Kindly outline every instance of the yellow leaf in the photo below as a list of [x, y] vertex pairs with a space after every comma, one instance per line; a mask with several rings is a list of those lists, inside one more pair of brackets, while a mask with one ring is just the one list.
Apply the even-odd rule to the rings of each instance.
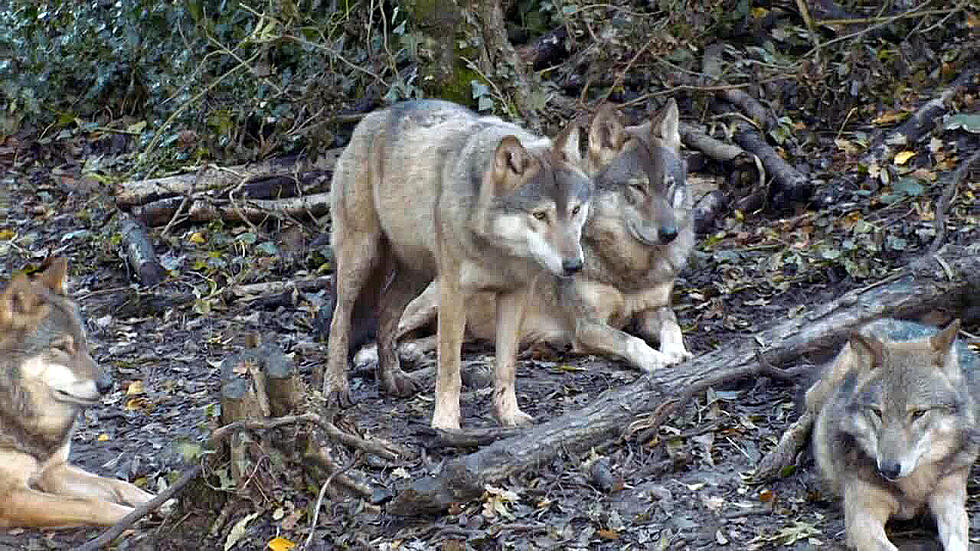
[[896, 154], [894, 160], [894, 164], [898, 166], [904, 165], [908, 160], [915, 156], [915, 152], [910, 150], [905, 150]]
[[751, 10], [753, 17], [759, 19], [764, 17], [768, 14], [768, 10], [764, 8], [760, 7], [756, 7]]
[[273, 551], [287, 551], [295, 547], [295, 543], [285, 538], [280, 537], [276, 537], [269, 541], [267, 545], [267, 548]]
[[198, 244], [202, 244], [206, 242], [204, 235], [200, 232], [194, 232], [188, 239], [191, 243]]
[[110, 438], [108, 434], [104, 433], [102, 433], [97, 437], [97, 441], [101, 442], [108, 441]]
[[909, 116], [909, 113], [905, 112], [899, 112], [889, 111], [882, 114], [872, 120], [872, 123], [878, 125], [885, 125], [894, 123], [903, 120]]
[[15, 232], [9, 229], [0, 229], [0, 240], [10, 240], [16, 235]]
[[609, 540], [616, 540], [620, 537], [617, 531], [612, 529], [600, 529], [597, 533], [601, 538]]
[[127, 389], [127, 395], [136, 395], [144, 393], [144, 384], [142, 380], [133, 380], [129, 385]]

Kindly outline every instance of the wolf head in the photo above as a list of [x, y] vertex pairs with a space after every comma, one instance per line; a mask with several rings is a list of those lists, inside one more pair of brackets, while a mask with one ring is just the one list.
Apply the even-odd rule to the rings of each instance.
[[23, 407], [33, 406], [37, 415], [46, 415], [53, 402], [74, 410], [96, 403], [111, 386], [111, 378], [92, 358], [88, 351], [83, 325], [76, 305], [66, 297], [64, 289], [68, 263], [63, 259], [53, 259], [42, 273], [31, 278], [21, 274], [15, 275], [0, 295], [0, 368], [6, 371], [0, 379], [6, 383], [1, 391], [9, 395], [5, 399], [26, 398], [29, 403], [19, 404]]
[[965, 439], [974, 423], [972, 403], [954, 345], [959, 325], [958, 319], [935, 335], [920, 340], [893, 342], [857, 333], [848, 341], [858, 367], [844, 380], [844, 389], [849, 395], [843, 431], [853, 438], [860, 451], [873, 462], [881, 477], [893, 481], [908, 477], [922, 464], [938, 463], [942, 458], [949, 457], [966, 444]]
[[671, 243], [689, 223], [691, 201], [686, 182], [686, 165], [680, 154], [679, 114], [676, 102], [672, 100], [649, 121], [641, 126], [624, 127], [615, 109], [608, 104], [599, 109], [590, 127], [589, 136], [588, 171], [593, 175], [598, 193], [612, 191], [622, 198], [619, 208], [624, 226], [630, 236], [645, 245], [665, 245]]
[[588, 215], [591, 183], [580, 167], [582, 163], [579, 151], [580, 127], [576, 122], [566, 128], [548, 148], [527, 147], [514, 135], [502, 137], [494, 152], [491, 166], [487, 173], [483, 188], [493, 195], [492, 201], [500, 213], [487, 219], [489, 227], [487, 235], [498, 240], [498, 245], [507, 248], [514, 255], [532, 258], [551, 273], [560, 276], [570, 276], [581, 270], [583, 263], [581, 232]]

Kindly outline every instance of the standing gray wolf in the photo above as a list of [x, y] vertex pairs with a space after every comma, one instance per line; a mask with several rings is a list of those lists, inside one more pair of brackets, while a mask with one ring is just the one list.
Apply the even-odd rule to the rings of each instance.
[[580, 233], [588, 212], [592, 184], [581, 168], [578, 124], [570, 124], [553, 142], [496, 118], [478, 116], [463, 107], [443, 101], [406, 102], [368, 115], [355, 129], [350, 143], [338, 160], [331, 191], [332, 243], [336, 258], [336, 305], [330, 328], [328, 358], [323, 384], [329, 404], [345, 405], [350, 402], [346, 370], [352, 314], [358, 301], [377, 296], [379, 380], [384, 391], [402, 396], [417, 391], [417, 383], [401, 370], [394, 348], [397, 326], [406, 305], [434, 278], [439, 281], [438, 370], [433, 428], [459, 429], [460, 358], [468, 296], [481, 291], [495, 293], [496, 354], [494, 414], [502, 425], [516, 425], [532, 420], [518, 406], [514, 387], [518, 333], [527, 293], [534, 280], [545, 272], [566, 278], [584, 267]]
[[[682, 269], [694, 243], [690, 193], [686, 185], [686, 166], [680, 155], [679, 112], [673, 99], [650, 120], [641, 126], [624, 127], [611, 105], [600, 109], [589, 128], [588, 170], [597, 186], [582, 238], [586, 267], [573, 278], [539, 277], [528, 299], [520, 338], [524, 345], [542, 341], [559, 347], [568, 346], [579, 353], [594, 353], [618, 358], [646, 372], [690, 358], [670, 302], [675, 275]], [[481, 293], [467, 303], [467, 331], [471, 338], [493, 341], [497, 332], [493, 294]], [[408, 306], [398, 329], [399, 337], [426, 326], [436, 317], [439, 290], [435, 283]], [[417, 354], [432, 345], [431, 340], [421, 340], [401, 348]], [[621, 330], [631, 324], [643, 338], [638, 338]], [[659, 351], [648, 345], [644, 338], [661, 346]]]
[[886, 319], [871, 323], [855, 333], [818, 382], [807, 391], [807, 408], [819, 412], [813, 434], [814, 453], [819, 469], [833, 491], [843, 496], [847, 544], [859, 550], [897, 550], [886, 537], [884, 526], [889, 517], [910, 518], [927, 508], [935, 517], [941, 542], [947, 551], [967, 551], [969, 521], [965, 506], [968, 475], [980, 451], [977, 441], [977, 405], [975, 398], [980, 390], [980, 360], [955, 338], [959, 328], [958, 319], [941, 331], [911, 322]]
[[63, 294], [67, 265], [63, 259], [56, 259], [40, 274], [30, 279], [22, 274], [15, 275], [0, 294], [0, 527], [67, 527], [85, 525], [111, 525], [129, 513], [133, 507], [152, 499], [152, 495], [126, 482], [97, 476], [68, 464], [71, 435], [76, 418], [83, 409], [96, 403], [112, 383], [111, 378], [89, 355], [83, 326], [76, 305]]

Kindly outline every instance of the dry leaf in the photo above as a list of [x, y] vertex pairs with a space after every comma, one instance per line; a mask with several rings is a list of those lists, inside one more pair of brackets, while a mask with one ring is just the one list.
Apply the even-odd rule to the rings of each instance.
[[894, 164], [898, 166], [904, 165], [910, 159], [915, 156], [915, 152], [910, 150], [905, 150], [896, 154], [894, 158]]
[[291, 549], [297, 545], [295, 543], [285, 538], [280, 537], [276, 537], [269, 541], [267, 545], [267, 548], [273, 551], [287, 551]]

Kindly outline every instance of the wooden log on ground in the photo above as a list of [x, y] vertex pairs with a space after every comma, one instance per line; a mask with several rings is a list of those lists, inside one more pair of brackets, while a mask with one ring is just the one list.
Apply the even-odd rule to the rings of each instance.
[[899, 126], [875, 141], [875, 142], [862, 159], [862, 163], [868, 166], [875, 164], [881, 165], [891, 159], [897, 150], [909, 147], [931, 131], [936, 121], [947, 113], [947, 105], [959, 91], [969, 88], [977, 89], [978, 85], [975, 80], [980, 70], [980, 62], [974, 61], [967, 66], [953, 82], [936, 97], [922, 105], [916, 112]]
[[[273, 191], [271, 179], [283, 179], [278, 181], [297, 181], [303, 174], [313, 171], [332, 171], [337, 159], [344, 148], [335, 148], [327, 151], [311, 163], [299, 157], [272, 160], [224, 168], [212, 166], [204, 167], [196, 171], [158, 178], [126, 182], [117, 186], [115, 197], [118, 206], [126, 208], [149, 203], [170, 197], [191, 195], [196, 192], [219, 189], [233, 188], [241, 184], [247, 187], [250, 182], [256, 182], [251, 192], [262, 196], [261, 189], [267, 187], [269, 192]], [[304, 188], [300, 185], [304, 193], [312, 193], [314, 190]], [[265, 195], [270, 198], [282, 195]]]
[[401, 514], [433, 509], [442, 510], [453, 501], [463, 501], [479, 497], [484, 483], [491, 483], [550, 462], [561, 452], [582, 453], [593, 447], [623, 437], [624, 428], [677, 407], [672, 399], [695, 387], [701, 388], [759, 374], [764, 370], [759, 361], [760, 354], [769, 365], [783, 365], [805, 354], [829, 351], [841, 345], [853, 330], [879, 317], [914, 318], [929, 310], [940, 308], [955, 312], [965, 307], [970, 296], [980, 291], [980, 243], [967, 247], [945, 246], [938, 255], [925, 255], [881, 282], [847, 293], [838, 299], [791, 319], [775, 324], [742, 342], [736, 342], [675, 367], [657, 371], [621, 388], [603, 393], [585, 407], [529, 427], [519, 436], [500, 440], [476, 452], [447, 462], [439, 475], [414, 481], [400, 491], [390, 505], [390, 509]]
[[724, 100], [736, 106], [745, 114], [760, 126], [767, 133], [773, 130], [778, 124], [772, 113], [757, 100], [741, 89], [730, 88], [718, 91], [718, 95]]
[[259, 352], [262, 358], [263, 370], [265, 377], [267, 394], [269, 398], [272, 416], [278, 417], [297, 412], [305, 399], [304, 386], [297, 373], [294, 362], [289, 358], [277, 347], [273, 345], [266, 344], [259, 348]]
[[767, 144], [763, 136], [755, 129], [745, 123], [739, 123], [733, 139], [740, 146], [758, 157], [772, 181], [768, 199], [771, 205], [777, 209], [785, 209], [795, 202], [804, 202], [808, 200], [814, 191], [812, 185], [807, 178], [779, 156], [773, 148]]
[[236, 199], [200, 199], [192, 201], [186, 207], [180, 208], [184, 201], [184, 197], [173, 197], [162, 199], [134, 208], [134, 215], [150, 226], [158, 226], [166, 224], [180, 211], [181, 221], [196, 222], [219, 220], [238, 222], [244, 221], [261, 222], [270, 218], [283, 217], [304, 218], [321, 216], [329, 212], [329, 191], [306, 196], [285, 198], [276, 200]]
[[125, 249], [125, 257], [140, 282], [146, 286], [153, 286], [161, 282], [166, 277], [166, 272], [160, 263], [156, 255], [151, 241], [144, 226], [131, 216], [123, 215], [120, 227], [120, 232]]

